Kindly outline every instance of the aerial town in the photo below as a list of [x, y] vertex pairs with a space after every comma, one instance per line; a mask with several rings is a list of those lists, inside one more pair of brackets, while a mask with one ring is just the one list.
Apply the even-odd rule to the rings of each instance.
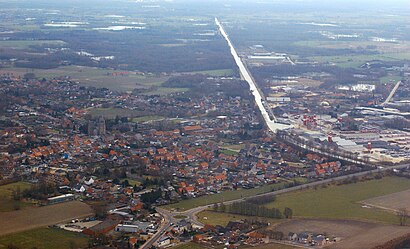
[[[304, 16], [285, 24], [297, 30], [312, 27], [306, 33], [320, 40], [303, 40], [294, 47], [284, 47], [284, 39], [274, 45], [284, 49], [273, 50], [256, 26], [269, 27], [262, 17], [247, 20], [250, 26], [238, 16], [214, 17], [202, 12], [203, 19], [187, 18], [183, 3], [169, 3], [165, 1], [135, 1], [145, 19], [153, 22], [152, 26], [137, 19], [107, 13], [101, 18], [91, 6], [86, 21], [55, 21], [49, 12], [32, 18], [32, 9], [9, 8], [15, 12], [0, 17], [6, 24], [0, 27], [0, 249], [45, 248], [130, 248], [153, 249], [163, 248], [190, 249], [221, 248], [290, 249], [301, 248], [402, 249], [410, 244], [409, 221], [410, 213], [410, 59], [404, 51], [410, 46], [401, 25], [399, 38], [383, 39], [381, 34], [367, 34], [368, 26], [337, 33], [342, 23], [317, 23]], [[148, 46], [141, 48], [154, 56], [142, 54], [137, 62], [124, 51], [113, 49], [120, 44], [128, 49], [133, 38]], [[30, 33], [25, 30], [12, 31], [14, 15], [24, 17], [28, 30], [41, 20], [41, 28]], [[172, 52], [163, 58], [161, 52], [198, 43], [180, 59], [172, 60]], [[81, 39], [97, 39], [100, 34], [103, 45], [95, 44], [96, 51]], [[160, 49], [151, 47], [149, 43], [153, 36], [165, 40]], [[155, 22], [171, 22], [176, 31], [172, 40], [168, 29]], [[242, 37], [244, 30], [257, 33], [254, 40]], [[164, 19], [156, 19], [151, 9], [166, 13]], [[193, 31], [195, 39], [177, 38], [188, 33]], [[278, 27], [290, 21], [281, 15]], [[162, 37], [150, 30], [158, 27]], [[132, 38], [113, 36], [126, 33]], [[344, 53], [354, 54], [344, 61]], [[65, 18], [76, 16], [70, 10]], [[227, 4], [224, 8], [238, 10]], [[56, 11], [45, 8], [38, 11]]]

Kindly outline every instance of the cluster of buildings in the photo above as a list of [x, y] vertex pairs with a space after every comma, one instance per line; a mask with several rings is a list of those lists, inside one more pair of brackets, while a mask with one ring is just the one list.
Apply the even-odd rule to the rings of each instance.
[[[303, 165], [295, 165], [286, 155], [295, 154], [293, 148], [285, 144], [276, 142], [270, 134], [265, 133], [252, 104], [252, 98], [230, 96], [217, 92], [201, 96], [142, 96], [112, 92], [108, 90], [80, 86], [67, 80], [35, 81], [28, 81], [8, 76], [3, 78], [1, 88], [13, 101], [6, 107], [1, 138], [1, 159], [0, 176], [4, 178], [23, 177], [31, 181], [45, 181], [58, 185], [67, 185], [78, 191], [85, 189], [90, 197], [98, 199], [109, 186], [100, 186], [101, 191], [91, 189], [77, 180], [97, 176], [106, 180], [120, 177], [118, 171], [137, 181], [143, 181], [145, 176], [161, 177], [166, 179], [163, 191], [170, 192], [168, 200], [160, 200], [162, 204], [184, 198], [191, 198], [211, 193], [240, 188], [250, 188], [277, 182], [278, 178], [319, 177], [315, 164], [330, 162], [329, 158], [321, 157], [311, 160], [301, 153], [296, 160]], [[93, 110], [124, 110], [132, 115], [147, 115], [158, 109], [165, 117], [158, 121], [133, 122], [131, 117], [121, 116], [103, 117], [103, 115], [93, 116]], [[167, 119], [167, 110], [171, 113], [185, 113], [174, 120]], [[325, 174], [337, 174], [341, 166], [339, 162], [338, 167], [334, 167]], [[101, 174], [106, 169], [106, 175]]]
[[[179, 93], [171, 95], [151, 96], [115, 92], [105, 89], [81, 86], [66, 79], [46, 80], [27, 80], [4, 74], [0, 79], [0, 92], [7, 102], [2, 109], [0, 140], [0, 180], [17, 179], [37, 183], [46, 183], [54, 186], [61, 196], [48, 196], [49, 204], [78, 199], [92, 203], [104, 200], [104, 208], [108, 215], [92, 221], [82, 221], [63, 225], [65, 229], [75, 230], [92, 236], [105, 235], [122, 244], [125, 238], [117, 239], [125, 234], [127, 243], [136, 248], [155, 234], [161, 226], [161, 217], [153, 211], [152, 206], [169, 204], [184, 199], [194, 198], [228, 190], [249, 189], [282, 181], [293, 182], [306, 181], [336, 176], [359, 170], [355, 165], [351, 165], [313, 153], [302, 152], [297, 148], [278, 140], [264, 129], [250, 95], [235, 96], [221, 89], [200, 94]], [[218, 245], [222, 242], [231, 246], [243, 244], [252, 245], [266, 242], [272, 236], [255, 232], [255, 224], [241, 223], [231, 223], [226, 227], [211, 227], [197, 228], [185, 221], [177, 225], [156, 243], [161, 246], [187, 240], [193, 229], [197, 235], [189, 239], [208, 245]], [[280, 118], [288, 117], [293, 124], [300, 123], [299, 127], [307, 133], [333, 123], [342, 123], [341, 118], [334, 121], [331, 116], [326, 123], [319, 115], [309, 129], [304, 127], [303, 117], [298, 114], [302, 107], [296, 104], [287, 106], [287, 99], [278, 98], [280, 108], [289, 108]], [[139, 117], [150, 117], [154, 113], [160, 115], [154, 119]], [[327, 142], [340, 141], [334, 136], [332, 141], [327, 138]], [[218, 81], [218, 88], [225, 81]]]

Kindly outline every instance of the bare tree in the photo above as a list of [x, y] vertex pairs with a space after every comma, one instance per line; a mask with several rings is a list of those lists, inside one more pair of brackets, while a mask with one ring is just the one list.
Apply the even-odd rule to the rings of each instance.
[[399, 216], [400, 226], [405, 226], [407, 221], [408, 215], [409, 217], [408, 210], [405, 208], [399, 208], [397, 212], [397, 213], [398, 218]]

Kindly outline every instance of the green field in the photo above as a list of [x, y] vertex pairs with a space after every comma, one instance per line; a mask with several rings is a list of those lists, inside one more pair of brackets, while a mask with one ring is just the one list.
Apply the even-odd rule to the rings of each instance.
[[251, 189], [243, 189], [230, 191], [226, 191], [216, 194], [208, 195], [186, 200], [183, 200], [177, 203], [165, 206], [165, 208], [170, 209], [186, 210], [200, 206], [209, 205], [209, 204], [218, 203], [223, 201], [227, 201], [253, 196], [264, 193], [271, 192], [273, 187], [281, 187], [286, 183], [276, 183], [278, 184], [273, 184]]
[[0, 48], [7, 48], [22, 49], [26, 49], [30, 47], [31, 46], [48, 46], [46, 45], [55, 46], [62, 46], [66, 44], [64, 41], [58, 40], [17, 40], [15, 41], [11, 40], [8, 40], [4, 41], [0, 41]]
[[15, 210], [17, 207], [22, 208], [33, 205], [30, 203], [21, 201], [17, 201], [13, 200], [13, 194], [12, 196], [13, 191], [16, 191], [19, 187], [21, 192], [26, 189], [29, 189], [31, 186], [31, 184], [23, 182], [19, 182], [15, 183], [5, 185], [1, 186], [0, 187], [0, 212], [4, 212], [11, 211]]
[[219, 70], [212, 70], [202, 71], [188, 72], [191, 73], [206, 74], [212, 76], [220, 77], [225, 76], [232, 76], [234, 75], [234, 71], [231, 69], [221, 69]]
[[115, 108], [91, 108], [93, 109], [89, 109], [89, 115], [90, 113], [92, 117], [97, 117], [101, 116], [108, 119], [112, 119], [118, 116], [119, 117], [133, 117], [137, 115], [137, 112], [129, 109]]
[[380, 77], [380, 82], [383, 83], [393, 83], [395, 84], [403, 78], [400, 76], [386, 76], [381, 78]]
[[88, 244], [88, 238], [81, 234], [70, 232], [64, 230], [53, 228], [41, 228], [14, 234], [4, 236], [0, 237], [0, 249], [6, 249], [9, 245], [13, 245], [17, 248], [22, 248], [53, 249], [57, 248], [62, 249], [81, 248], [85, 248]]
[[128, 178], [121, 178], [120, 181], [122, 182], [126, 180], [128, 180], [128, 183], [132, 186], [137, 185], [135, 186], [140, 186], [141, 184], [141, 182], [139, 181]]
[[410, 53], [385, 53], [387, 54], [365, 55], [353, 55], [331, 56], [321, 56], [307, 57], [311, 60], [323, 63], [333, 63], [340, 67], [347, 68], [351, 67], [352, 68], [357, 68], [367, 62], [375, 60], [390, 61], [397, 61], [401, 60], [410, 59]]
[[78, 81], [82, 85], [105, 88], [118, 91], [130, 91], [137, 88], [141, 90], [144, 94], [166, 94], [176, 92], [186, 91], [188, 89], [182, 88], [172, 88], [162, 87], [162, 84], [169, 78], [165, 76], [149, 75], [141, 75], [131, 72], [127, 75], [121, 76], [114, 76], [113, 73], [120, 72], [110, 69], [105, 69], [92, 67], [76, 66], [64, 66], [53, 69], [38, 69], [16, 68], [4, 68], [0, 69], [0, 73], [4, 73], [8, 72], [23, 76], [26, 72], [34, 73], [37, 78], [52, 78], [69, 76], [74, 81]]
[[222, 153], [229, 156], [235, 156], [239, 154], [240, 153], [234, 150], [228, 149], [224, 149], [220, 151]]
[[199, 213], [198, 214], [198, 219], [201, 223], [205, 224], [216, 225], [226, 226], [230, 221], [245, 220], [245, 219], [252, 220], [257, 220], [270, 222], [271, 224], [279, 222], [280, 220], [276, 219], [264, 218], [252, 216], [248, 216], [233, 214], [228, 213], [216, 212], [210, 210], [206, 210]]
[[275, 207], [282, 210], [286, 207], [292, 208], [294, 216], [302, 217], [317, 218], [355, 219], [360, 220], [369, 220], [397, 224], [398, 219], [395, 214], [376, 209], [362, 207], [358, 202], [371, 198], [410, 189], [410, 180], [404, 178], [392, 177], [386, 177], [380, 180], [375, 180], [339, 186], [330, 186], [326, 188], [318, 187], [317, 190], [311, 189], [294, 192], [277, 196], [276, 202], [266, 205], [268, 208]]
[[175, 249], [203, 249], [208, 248], [203, 246], [202, 246], [196, 243], [191, 242], [187, 243], [181, 244], [170, 248]]

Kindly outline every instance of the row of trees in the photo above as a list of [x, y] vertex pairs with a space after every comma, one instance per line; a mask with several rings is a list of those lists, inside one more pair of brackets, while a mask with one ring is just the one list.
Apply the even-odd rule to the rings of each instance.
[[269, 208], [251, 203], [244, 201], [246, 202], [238, 202], [228, 205], [222, 204], [215, 204], [212, 210], [219, 212], [225, 212], [235, 214], [251, 216], [256, 216], [260, 217], [280, 219], [285, 218], [289, 219], [293, 217], [293, 211], [289, 208], [285, 208], [283, 214], [279, 209], [275, 208]]
[[20, 191], [19, 187], [12, 193], [14, 201], [15, 200], [19, 200], [23, 197], [26, 198], [30, 198], [38, 200], [46, 200], [49, 196], [53, 195], [58, 194], [57, 188], [54, 184], [46, 183], [39, 183], [41, 184], [34, 185], [29, 189], [25, 189], [24, 191]]

